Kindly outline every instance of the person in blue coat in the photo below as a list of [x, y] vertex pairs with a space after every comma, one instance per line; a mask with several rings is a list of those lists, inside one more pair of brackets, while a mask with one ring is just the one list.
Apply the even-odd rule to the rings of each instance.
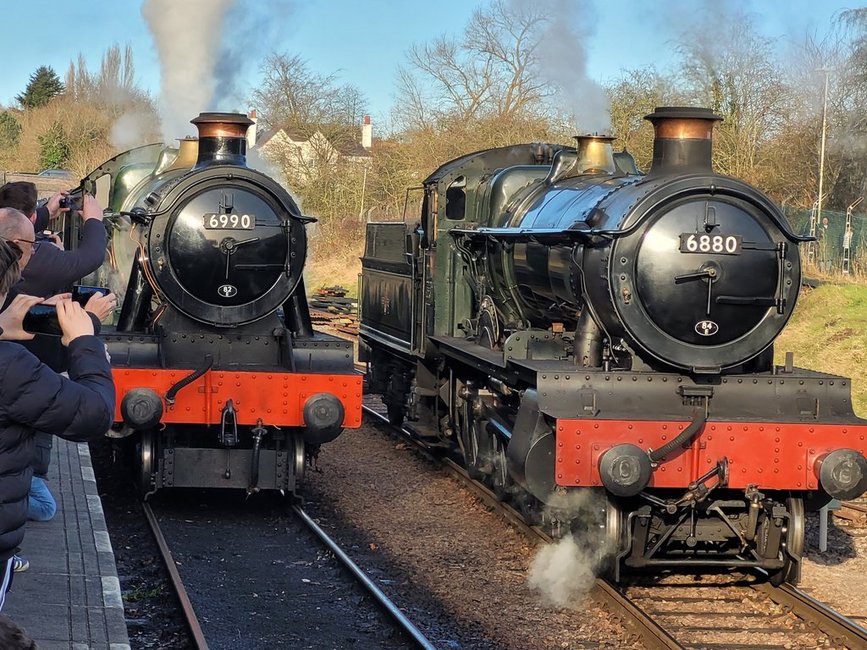
[[[81, 306], [68, 299], [56, 300], [58, 318], [63, 334], [60, 342], [67, 347], [69, 360], [68, 379], [52, 370], [16, 341], [30, 340], [34, 335], [23, 330], [23, 319], [29, 308], [45, 299], [18, 294], [0, 315], [0, 611], [11, 581], [13, 557], [23, 538], [31, 480], [35, 432], [40, 431], [63, 432], [56, 435], [75, 441], [86, 441], [102, 437], [112, 423], [115, 393], [105, 346], [94, 334], [94, 323]], [[0, 239], [0, 304], [4, 303], [7, 294], [20, 278], [19, 262], [25, 253], [19, 243]]]

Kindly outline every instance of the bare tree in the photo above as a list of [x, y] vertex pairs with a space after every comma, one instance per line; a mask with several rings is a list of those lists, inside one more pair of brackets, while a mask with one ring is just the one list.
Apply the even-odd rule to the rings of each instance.
[[98, 71], [90, 72], [84, 53], [79, 53], [76, 61], [70, 63], [66, 76], [67, 92], [77, 101], [91, 102], [107, 106], [130, 104], [149, 100], [147, 94], [136, 85], [135, 78], [135, 68], [131, 46], [127, 44], [122, 52], [119, 45], [114, 44], [103, 53]]
[[538, 75], [539, 49], [542, 36], [553, 17], [540, 3], [494, 0], [489, 6], [475, 10], [460, 40], [441, 36], [427, 44], [413, 45], [407, 53], [407, 64], [398, 68], [399, 99], [395, 117], [404, 128], [419, 129], [447, 119], [466, 121], [491, 118], [505, 120], [544, 112], [543, 100], [553, 92]]
[[772, 41], [758, 35], [750, 22], [745, 18], [720, 27], [713, 39], [701, 37], [694, 41], [683, 43], [680, 49], [683, 59], [681, 74], [687, 89], [697, 103], [708, 106], [725, 120], [716, 128], [715, 163], [720, 171], [754, 182], [759, 178], [761, 167], [769, 163], [765, 156], [766, 145], [782, 128], [791, 107], [791, 94], [780, 67], [773, 57]]
[[641, 168], [647, 169], [652, 158], [653, 128], [643, 117], [653, 111], [657, 106], [678, 103], [678, 95], [674, 89], [674, 80], [664, 76], [652, 68], [626, 70], [619, 79], [607, 88], [610, 103], [611, 125], [611, 133], [616, 139], [615, 145], [631, 152]]
[[359, 89], [349, 84], [339, 85], [336, 74], [320, 75], [312, 72], [304, 59], [297, 55], [273, 53], [264, 60], [260, 70], [263, 76], [261, 84], [253, 93], [252, 98], [264, 125], [271, 128], [308, 128], [327, 124], [358, 125], [364, 115], [366, 100]]

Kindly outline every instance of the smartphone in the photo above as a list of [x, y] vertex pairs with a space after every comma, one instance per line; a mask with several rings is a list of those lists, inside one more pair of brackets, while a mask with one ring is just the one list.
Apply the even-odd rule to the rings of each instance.
[[79, 285], [72, 287], [72, 300], [83, 306], [85, 306], [88, 300], [95, 294], [107, 295], [110, 291], [108, 288], [96, 286]]
[[62, 336], [63, 332], [60, 326], [57, 314], [56, 306], [52, 305], [37, 304], [30, 308], [23, 318], [22, 326], [25, 331], [36, 334], [42, 334], [54, 336]]

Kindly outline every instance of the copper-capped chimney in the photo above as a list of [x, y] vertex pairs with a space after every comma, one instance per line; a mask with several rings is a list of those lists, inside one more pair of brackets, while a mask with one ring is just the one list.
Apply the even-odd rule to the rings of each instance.
[[654, 112], [644, 117], [654, 125], [653, 159], [648, 176], [675, 173], [712, 173], [712, 134], [714, 123], [723, 119], [708, 109], [697, 107], [657, 107]]
[[190, 122], [198, 128], [198, 153], [195, 168], [216, 164], [228, 164], [246, 166], [246, 149], [247, 143], [246, 136], [248, 128], [254, 123], [247, 115], [240, 113], [202, 113]]

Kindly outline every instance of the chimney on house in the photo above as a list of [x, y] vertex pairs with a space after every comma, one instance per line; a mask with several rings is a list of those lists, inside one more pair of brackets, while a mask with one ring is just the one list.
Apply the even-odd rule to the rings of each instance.
[[257, 112], [255, 108], [249, 111], [248, 116], [253, 122], [248, 129], [246, 134], [248, 148], [251, 148], [255, 146], [257, 138]]
[[364, 148], [369, 150], [372, 145], [372, 127], [370, 115], [364, 115], [361, 134], [361, 144]]

